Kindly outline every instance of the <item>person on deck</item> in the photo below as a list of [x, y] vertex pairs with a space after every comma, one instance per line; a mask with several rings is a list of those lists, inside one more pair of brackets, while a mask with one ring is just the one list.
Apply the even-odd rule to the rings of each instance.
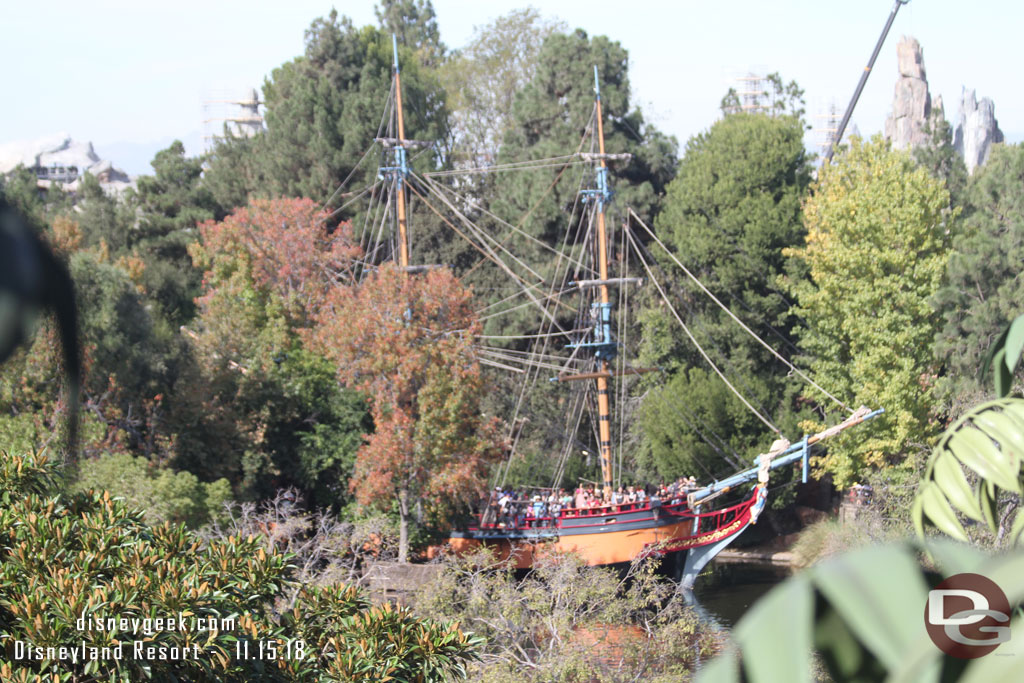
[[498, 504], [500, 519], [500, 526], [509, 526], [511, 519], [511, 496], [508, 490], [502, 492], [498, 500]]
[[667, 492], [667, 497], [671, 502], [672, 506], [680, 502], [680, 489], [679, 485], [677, 481], [673, 481], [668, 487]]
[[484, 526], [492, 526], [496, 524], [499, 512], [499, 506], [498, 502], [501, 496], [501, 489], [498, 485], [490, 494], [484, 510], [481, 522]]

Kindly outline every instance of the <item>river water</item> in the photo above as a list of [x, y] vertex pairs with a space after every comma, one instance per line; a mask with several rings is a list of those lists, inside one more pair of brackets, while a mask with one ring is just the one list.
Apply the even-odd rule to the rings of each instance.
[[714, 561], [709, 566], [711, 572], [706, 571], [697, 580], [694, 593], [697, 603], [705, 612], [705, 616], [730, 629], [758, 599], [782, 581], [792, 575], [793, 569], [783, 566]]

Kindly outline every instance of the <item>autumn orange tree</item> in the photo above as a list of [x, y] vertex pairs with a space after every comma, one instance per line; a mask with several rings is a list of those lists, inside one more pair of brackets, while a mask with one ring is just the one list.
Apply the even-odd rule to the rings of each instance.
[[400, 521], [399, 562], [408, 561], [408, 521], [417, 501], [434, 522], [443, 523], [466, 496], [483, 492], [487, 464], [499, 457], [502, 443], [497, 419], [487, 419], [478, 411], [485, 384], [472, 352], [472, 337], [480, 327], [471, 305], [471, 293], [445, 268], [410, 276], [392, 264], [385, 264], [357, 286], [330, 289], [310, 337], [315, 346], [337, 363], [341, 380], [366, 392], [376, 428], [358, 455], [352, 485], [358, 501], [365, 504], [397, 502]]
[[202, 241], [189, 247], [194, 261], [204, 271], [202, 296], [198, 299], [199, 315], [186, 331], [203, 366], [204, 411], [198, 418], [217, 428], [206, 430], [232, 458], [210, 458], [203, 442], [195, 444], [189, 469], [210, 468], [209, 461], [223, 462], [245, 494], [271, 496], [278, 487], [299, 486], [310, 500], [319, 505], [344, 505], [355, 455], [371, 425], [358, 392], [339, 387], [336, 372], [329, 361], [306, 347], [299, 332], [314, 324], [313, 316], [331, 288], [348, 286], [352, 281], [350, 269], [361, 253], [346, 224], [332, 225], [327, 214], [310, 199], [255, 200], [218, 222], [210, 221], [200, 226]]
[[236, 209], [221, 222], [209, 221], [201, 225], [202, 244], [189, 247], [193, 260], [206, 269], [203, 282], [205, 294], [199, 299], [200, 305], [212, 298], [218, 286], [241, 274], [258, 287], [273, 291], [285, 304], [297, 323], [307, 323], [307, 314], [318, 309], [329, 289], [338, 284], [351, 284], [354, 265], [361, 255], [361, 249], [352, 237], [349, 223], [331, 226], [329, 215], [310, 199], [255, 199], [246, 207]]

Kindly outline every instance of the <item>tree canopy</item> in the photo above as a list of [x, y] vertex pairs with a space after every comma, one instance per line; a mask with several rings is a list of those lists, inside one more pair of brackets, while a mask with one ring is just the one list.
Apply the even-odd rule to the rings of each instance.
[[[796, 331], [817, 381], [853, 404], [887, 410], [867, 431], [839, 436], [818, 463], [821, 469], [832, 474], [838, 486], [849, 485], [869, 469], [891, 464], [913, 466], [914, 455], [922, 453], [936, 433], [930, 421], [936, 369], [930, 346], [939, 325], [930, 303], [941, 282], [948, 261], [950, 209], [948, 191], [924, 169], [916, 167], [908, 155], [890, 150], [878, 136], [867, 143], [855, 138], [848, 150], [822, 169], [803, 210], [807, 230], [806, 245], [784, 252], [806, 263], [811, 278], [786, 282], [797, 301], [796, 312], [806, 323]], [[808, 391], [807, 397], [819, 402], [824, 399]]]
[[[204, 295], [198, 299], [200, 312], [191, 335], [206, 378], [201, 421], [207, 424], [215, 443], [227, 439], [232, 458], [218, 458], [218, 466], [230, 468], [213, 474], [229, 476], [250, 494], [271, 495], [278, 488], [296, 486], [317, 504], [339, 506], [348, 500], [347, 487], [362, 435], [372, 428], [363, 401], [355, 392], [337, 385], [333, 363], [306, 348], [301, 334], [311, 327], [332, 286], [340, 286], [359, 251], [343, 225], [329, 233], [326, 213], [310, 200], [254, 200], [250, 206], [237, 210], [220, 222], [210, 221], [199, 227], [203, 243], [191, 246], [197, 265], [204, 270]], [[210, 469], [202, 455], [210, 451], [198, 440], [178, 456], [190, 468]]]
[[936, 294], [935, 305], [942, 317], [943, 324], [935, 339], [936, 357], [945, 364], [946, 373], [941, 382], [942, 396], [950, 402], [953, 415], [959, 414], [964, 406], [976, 403], [985, 393], [976, 378], [983, 355], [1006, 323], [1024, 311], [1024, 285], [1020, 280], [1020, 264], [1024, 258], [1024, 197], [1020, 190], [1024, 181], [1024, 149], [1019, 145], [996, 145], [987, 163], [974, 173], [967, 188], [967, 217], [954, 238], [943, 285]]
[[[364, 153], [379, 134], [396, 136], [396, 131], [380, 130], [391, 84], [392, 42], [390, 34], [373, 27], [356, 28], [349, 19], [334, 12], [313, 21], [305, 36], [305, 54], [275, 69], [264, 85], [266, 130], [254, 138], [226, 139], [214, 147], [207, 176], [215, 194], [238, 205], [250, 197], [304, 197], [340, 206], [336, 191], [348, 179], [353, 189], [373, 184], [373, 163], [360, 165]], [[447, 138], [445, 96], [432, 69], [422, 65], [412, 44], [398, 47], [401, 66], [406, 138], [443, 141]], [[420, 8], [421, 2], [386, 4], [383, 20], [406, 11], [405, 4]], [[428, 3], [417, 15], [428, 27], [434, 14]], [[432, 164], [429, 156], [416, 163]], [[409, 27], [409, 41], [415, 42]], [[438, 158], [444, 159], [443, 145]]]
[[[802, 243], [801, 202], [810, 180], [801, 119], [794, 116], [771, 117], [763, 114], [731, 113], [688, 142], [675, 179], [670, 183], [654, 228], [685, 266], [726, 305], [786, 358], [793, 356], [788, 300], [779, 290], [776, 279], [792, 266], [782, 249]], [[670, 411], [656, 402], [647, 400], [642, 456], [660, 477], [673, 477], [693, 472], [696, 455], [706, 456], [704, 467], [720, 471], [734, 467], [711, 434], [724, 433], [731, 449], [744, 454], [763, 451], [773, 436], [717, 379], [705, 374], [707, 366], [659, 301], [651, 301], [641, 314], [644, 329], [641, 351], [645, 364], [668, 368], [674, 377], [659, 394], [685, 404]], [[652, 245], [694, 334], [743, 393], [785, 432], [795, 431], [797, 418], [793, 380], [786, 377], [787, 370], [695, 285], [657, 248]]]
[[336, 362], [341, 380], [366, 392], [376, 428], [359, 453], [351, 486], [361, 503], [397, 503], [402, 524], [399, 561], [407, 559], [408, 523], [414, 505], [420, 501], [435, 520], [447, 520], [467, 496], [483, 494], [487, 465], [501, 454], [497, 421], [480, 415], [480, 402], [485, 388], [478, 363], [473, 360], [472, 335], [479, 331], [468, 292], [447, 270], [438, 269], [413, 277], [387, 263], [351, 291], [337, 287], [330, 292], [310, 338], [315, 347]]

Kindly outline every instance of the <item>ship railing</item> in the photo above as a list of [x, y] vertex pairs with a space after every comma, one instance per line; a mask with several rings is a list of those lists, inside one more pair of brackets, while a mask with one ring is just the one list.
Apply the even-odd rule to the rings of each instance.
[[[561, 528], [563, 520], [575, 520], [601, 518], [628, 513], [645, 511], [659, 514], [663, 511], [671, 515], [687, 515], [689, 510], [685, 497], [680, 495], [668, 501], [661, 501], [657, 497], [649, 498], [642, 502], [610, 504], [586, 508], [561, 508], [557, 514], [544, 513], [537, 516], [532, 505], [522, 508], [514, 513], [496, 516], [497, 521], [489, 523], [480, 522], [477, 528], [496, 530], [520, 530], [540, 528]], [[613, 519], [603, 523], [611, 524], [637, 520], [617, 520]], [[705, 513], [711, 515], [717, 513]]]

